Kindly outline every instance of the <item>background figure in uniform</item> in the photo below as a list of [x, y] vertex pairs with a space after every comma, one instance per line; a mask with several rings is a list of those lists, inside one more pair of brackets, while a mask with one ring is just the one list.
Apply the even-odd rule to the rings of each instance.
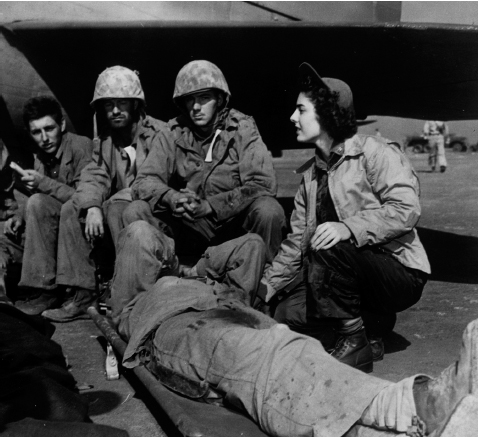
[[[132, 237], [137, 221], [121, 232], [111, 298], [114, 322], [119, 332], [128, 342], [122, 364], [130, 369], [141, 364], [153, 370], [159, 364], [168, 368], [168, 372], [182, 374], [207, 388], [204, 398], [213, 398], [214, 402], [238, 409], [256, 422], [266, 434], [277, 437], [322, 435], [351, 437], [426, 436], [440, 430], [457, 404], [466, 397], [477, 409], [478, 353], [478, 320], [470, 324], [464, 334], [460, 360], [434, 379], [424, 375], [416, 375], [395, 383], [370, 376], [338, 361], [326, 352], [318, 340], [292, 331], [286, 326], [251, 308], [249, 302], [260, 282], [260, 273], [265, 263], [265, 247], [260, 237], [250, 234], [209, 249], [190, 273], [204, 276], [201, 281], [190, 278], [183, 279], [172, 276], [161, 277], [154, 285], [141, 290], [124, 286], [124, 269], [133, 269], [122, 253], [136, 250], [136, 239]], [[158, 276], [174, 273], [177, 263], [172, 247], [172, 241], [151, 239], [148, 247], [158, 252], [164, 262], [164, 271], [158, 270]], [[471, 415], [463, 418], [467, 430], [478, 430], [478, 418]], [[175, 387], [182, 395], [189, 396], [181, 387]]]
[[78, 188], [70, 201], [63, 206], [60, 227], [57, 283], [69, 288], [71, 297], [65, 301], [61, 307], [43, 312], [44, 317], [57, 322], [67, 322], [84, 316], [86, 308], [97, 300], [95, 270], [100, 257], [92, 254], [92, 247], [97, 252], [106, 246], [105, 242], [112, 238], [114, 245], [123, 226], [123, 212], [131, 201], [131, 188], [137, 173], [157, 139], [158, 133], [166, 124], [145, 114], [145, 96], [138, 75], [133, 71], [121, 66], [116, 66], [107, 69], [100, 74], [96, 83], [92, 104], [96, 112], [95, 121], [99, 129], [99, 136], [94, 139], [93, 161], [83, 170]]
[[26, 314], [35, 315], [60, 304], [64, 290], [57, 285], [57, 258], [60, 218], [62, 207], [72, 196], [80, 179], [81, 170], [91, 161], [92, 143], [89, 138], [66, 131], [66, 122], [59, 104], [52, 96], [39, 96], [26, 101], [23, 112], [23, 120], [30, 137], [35, 145], [34, 158], [34, 169], [27, 169], [20, 181], [31, 194], [27, 200], [23, 213], [12, 217], [7, 222], [7, 228], [15, 234], [25, 223], [25, 240], [21, 279], [18, 285], [24, 300], [17, 300], [15, 306]]
[[285, 224], [284, 211], [276, 199], [277, 184], [271, 156], [262, 140], [253, 118], [227, 106], [231, 93], [225, 78], [220, 69], [209, 61], [191, 61], [181, 69], [177, 76], [173, 98], [182, 115], [169, 121], [168, 128], [162, 131], [159, 137], [159, 147], [153, 150], [139, 172], [133, 187], [133, 198], [139, 200], [131, 205], [130, 221], [142, 219], [164, 231], [175, 240], [177, 253], [201, 254], [207, 246], [230, 239], [247, 232], [252, 232], [261, 236], [266, 244], [268, 262], [272, 260], [280, 245]]
[[[271, 266], [265, 271], [263, 281], [268, 291], [258, 296], [273, 306], [275, 319], [300, 332], [313, 333], [322, 320], [334, 321], [339, 338], [331, 353], [339, 360], [368, 372], [373, 370], [373, 361], [384, 357], [383, 335], [393, 328], [397, 312], [404, 311], [419, 300], [430, 270], [428, 259], [415, 229], [420, 215], [418, 179], [406, 157], [398, 146], [376, 136], [356, 135], [357, 129], [352, 94], [348, 85], [339, 79], [321, 78], [308, 63], [300, 65], [300, 93], [291, 120], [296, 129], [298, 142], [315, 144], [317, 154], [298, 170], [304, 175], [294, 201], [295, 207], [291, 219], [292, 231], [282, 245]], [[374, 339], [373, 351], [366, 334]]]
[[445, 143], [447, 140], [449, 133], [448, 126], [442, 121], [426, 121], [424, 125], [424, 136], [428, 139], [429, 157], [429, 164], [432, 171], [435, 171], [436, 166], [438, 165], [442, 173], [446, 171], [447, 163], [445, 153]]
[[[20, 227], [13, 228], [13, 223], [20, 223], [19, 219], [9, 220], [13, 217], [18, 214], [18, 205], [14, 195], [14, 183], [15, 181], [13, 171], [9, 165], [11, 161], [7, 148], [0, 138], [0, 303], [13, 303], [7, 293], [7, 288], [6, 284], [7, 276], [12, 277], [20, 276], [13, 273], [13, 269], [17, 270], [21, 269], [22, 255], [23, 257], [22, 234]], [[17, 283], [19, 278], [15, 278]]]

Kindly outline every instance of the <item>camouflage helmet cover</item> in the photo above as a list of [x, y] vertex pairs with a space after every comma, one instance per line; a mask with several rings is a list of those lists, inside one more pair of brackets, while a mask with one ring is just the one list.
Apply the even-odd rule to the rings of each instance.
[[205, 60], [196, 60], [185, 65], [179, 72], [176, 79], [173, 100], [206, 89], [214, 88], [223, 91], [227, 96], [227, 100], [231, 94], [228, 85], [224, 76], [220, 69], [214, 64]]
[[101, 99], [118, 98], [133, 98], [141, 100], [145, 103], [145, 96], [137, 73], [125, 67], [119, 66], [114, 66], [108, 68], [101, 73], [98, 78], [95, 87], [94, 95], [90, 105]]

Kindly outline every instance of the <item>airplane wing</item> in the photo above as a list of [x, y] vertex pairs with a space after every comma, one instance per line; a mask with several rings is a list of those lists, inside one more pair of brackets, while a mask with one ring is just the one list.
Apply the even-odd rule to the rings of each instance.
[[[303, 60], [311, 63], [321, 75], [344, 79], [352, 87], [358, 116], [363, 119], [368, 115], [384, 115], [424, 119], [457, 120], [478, 119], [478, 26], [470, 26], [391, 23], [330, 25], [321, 23], [292, 22], [262, 23], [229, 22], [223, 23], [169, 22], [108, 22], [110, 23], [17, 22], [1, 26], [2, 34], [18, 56], [24, 56], [29, 64], [64, 107], [76, 131], [91, 135], [93, 114], [89, 105], [97, 75], [107, 67], [120, 64], [139, 71], [146, 96], [149, 114], [165, 120], [178, 114], [171, 98], [176, 74], [184, 64], [194, 59], [207, 59], [217, 64], [224, 72], [232, 93], [232, 106], [254, 117], [265, 140], [271, 150], [295, 147], [294, 131], [288, 128], [296, 97], [295, 87], [298, 67]], [[29, 83], [32, 90], [29, 96], [35, 95], [35, 83], [26, 80], [21, 71], [12, 72], [16, 65], [14, 59], [1, 67], [4, 72], [0, 85], [14, 122], [18, 120], [19, 103], [9, 103], [7, 90], [17, 90]]]

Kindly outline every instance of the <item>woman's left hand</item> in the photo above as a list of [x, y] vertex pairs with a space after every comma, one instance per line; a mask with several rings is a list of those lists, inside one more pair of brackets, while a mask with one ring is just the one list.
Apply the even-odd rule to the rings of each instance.
[[326, 222], [319, 225], [316, 230], [311, 240], [310, 245], [312, 249], [316, 251], [329, 249], [338, 243], [338, 242], [346, 240], [350, 238], [352, 234], [348, 227], [344, 224], [340, 222]]

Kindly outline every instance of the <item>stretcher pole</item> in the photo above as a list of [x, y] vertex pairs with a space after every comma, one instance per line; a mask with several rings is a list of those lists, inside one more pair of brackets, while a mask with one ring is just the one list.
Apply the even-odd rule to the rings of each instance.
[[[195, 420], [191, 418], [183, 408], [179, 405], [173, 399], [175, 395], [162, 385], [143, 365], [139, 365], [132, 370], [142, 384], [155, 400], [159, 406], [170, 419], [182, 435], [186, 437], [222, 437], [216, 435], [213, 430], [211, 433], [200, 431], [198, 425]], [[127, 345], [124, 341], [118, 334], [105, 317], [98, 313], [97, 309], [92, 306], [87, 309], [87, 313], [107, 340], [111, 344], [118, 355], [119, 360], [121, 363]]]

